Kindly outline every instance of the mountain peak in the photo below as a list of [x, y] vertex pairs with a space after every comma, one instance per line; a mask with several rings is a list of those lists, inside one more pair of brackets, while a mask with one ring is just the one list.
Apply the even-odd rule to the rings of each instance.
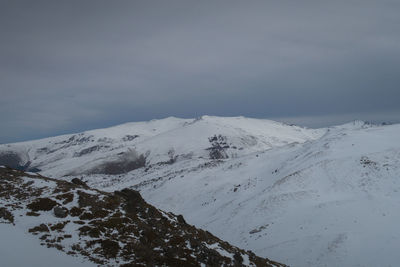
[[[204, 115], [199, 119], [182, 119], [173, 117], [145, 122], [128, 123], [108, 128], [89, 131], [28, 142], [4, 145], [0, 145], [0, 164], [6, 165], [25, 170], [43, 170], [45, 175], [58, 176], [96, 173], [109, 174], [118, 174], [125, 173], [139, 168], [150, 167], [171, 162], [194, 159], [224, 159], [243, 156], [252, 153], [293, 143], [299, 143], [318, 138], [323, 131], [294, 127], [271, 121], [241, 117], [221, 117]], [[127, 159], [131, 160], [133, 154], [139, 161], [135, 163], [127, 163]]]

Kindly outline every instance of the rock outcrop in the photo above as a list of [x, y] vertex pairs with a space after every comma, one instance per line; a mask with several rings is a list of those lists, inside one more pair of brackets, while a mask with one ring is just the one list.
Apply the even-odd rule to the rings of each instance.
[[27, 232], [38, 236], [42, 245], [56, 248], [68, 254], [83, 257], [99, 265], [140, 266], [285, 266], [257, 256], [254, 253], [237, 248], [221, 240], [209, 233], [186, 223], [182, 215], [177, 216], [173, 214], [159, 210], [145, 202], [138, 191], [129, 189], [108, 193], [88, 188], [86, 184], [76, 182], [72, 183], [62, 180], [53, 179], [8, 168], [0, 167], [0, 221], [4, 223], [10, 223], [29, 228]]

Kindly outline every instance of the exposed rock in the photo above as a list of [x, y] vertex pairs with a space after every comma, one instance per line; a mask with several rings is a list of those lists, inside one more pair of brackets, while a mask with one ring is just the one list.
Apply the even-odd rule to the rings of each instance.
[[88, 185], [86, 184], [87, 183], [78, 178], [73, 178], [71, 181], [72, 183], [78, 185], [86, 187], [88, 187]]
[[59, 200], [63, 200], [63, 204], [67, 204], [73, 201], [74, 197], [74, 194], [70, 193], [64, 193], [66, 194], [57, 195], [56, 199]]
[[186, 224], [186, 222], [183, 216], [182, 215], [178, 215], [177, 218], [178, 222], [182, 224]]
[[[201, 266], [285, 266], [278, 263], [258, 257], [252, 253], [240, 249], [222, 241], [208, 232], [187, 224], [182, 215], [176, 215], [161, 211], [145, 202], [138, 191], [126, 189], [112, 193], [103, 192], [86, 187], [83, 189], [71, 183], [41, 176], [33, 176], [20, 171], [0, 167], [0, 204], [7, 202], [10, 208], [0, 208], [0, 217], [13, 218], [13, 212], [20, 214], [26, 205], [34, 213], [38, 220], [45, 220], [46, 224], [41, 224], [27, 230], [36, 236], [42, 233], [38, 239], [43, 245], [56, 248], [68, 254], [80, 254], [96, 264], [103, 266]], [[54, 217], [48, 216], [44, 213], [35, 213], [35, 211], [48, 211], [53, 209]], [[18, 218], [17, 224], [25, 225], [23, 215]], [[64, 219], [68, 214], [72, 220]], [[57, 203], [64, 201], [63, 207]], [[248, 260], [245, 264], [244, 254]], [[40, 179], [40, 183], [32, 182]], [[77, 200], [77, 204], [71, 200]]]
[[30, 229], [29, 228], [29, 232], [35, 233], [40, 232], [49, 232], [49, 227], [48, 229], [47, 225], [43, 224], [39, 224], [41, 225], [34, 227]]
[[243, 257], [240, 255], [242, 254], [236, 253], [234, 255], [234, 261], [235, 265], [239, 266], [241, 265], [243, 261]]
[[1, 207], [0, 210], [0, 218], [2, 218], [10, 222], [10, 223], [14, 223], [14, 218], [13, 214], [4, 207]]
[[138, 135], [127, 135], [123, 137], [122, 140], [126, 142], [127, 141], [131, 141], [137, 138], [138, 137], [140, 136]]
[[31, 203], [26, 206], [33, 211], [49, 211], [53, 209], [53, 207], [57, 205], [57, 202], [51, 199], [47, 198], [38, 198]]
[[143, 199], [138, 191], [126, 188], [120, 191], [115, 191], [115, 194], [120, 196], [126, 199], [128, 202], [133, 203], [141, 204], [144, 203], [144, 199]]
[[53, 231], [57, 231], [61, 232], [64, 229], [65, 225], [69, 223], [69, 221], [63, 221], [65, 222], [61, 222], [50, 226], [50, 229]]
[[209, 141], [211, 145], [212, 146], [206, 149], [209, 150], [209, 155], [210, 159], [215, 159], [215, 160], [228, 158], [228, 156], [226, 150], [230, 147], [227, 143], [227, 139], [225, 136], [219, 135], [215, 135], [213, 136], [208, 138]]
[[115, 241], [111, 240], [102, 240], [101, 243], [101, 247], [106, 258], [116, 258], [117, 255], [120, 249], [119, 243]]
[[55, 216], [59, 218], [63, 218], [67, 217], [68, 213], [68, 209], [58, 206], [55, 206], [53, 210]]

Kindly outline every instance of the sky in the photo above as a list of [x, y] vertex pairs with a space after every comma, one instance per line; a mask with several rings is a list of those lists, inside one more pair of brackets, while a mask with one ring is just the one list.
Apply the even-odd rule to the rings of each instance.
[[136, 1], [70, 0], [61, 1], [0, 0], [0, 144], [112, 126], [125, 122], [149, 120], [171, 116], [191, 118], [207, 115], [267, 118], [315, 128], [338, 124], [358, 119], [376, 122], [400, 122], [400, 0], [374, 0], [296, 1], [292, 0], [266, 1], [205, 0], [201, 1], [150, 0]]

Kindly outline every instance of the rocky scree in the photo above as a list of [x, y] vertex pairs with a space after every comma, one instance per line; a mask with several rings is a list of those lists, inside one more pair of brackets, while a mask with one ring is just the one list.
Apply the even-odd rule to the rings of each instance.
[[[71, 255], [80, 255], [93, 262], [100, 265], [141, 266], [280, 266], [284, 265], [256, 256], [254, 253], [237, 248], [219, 239], [208, 232], [196, 228], [186, 223], [183, 216], [161, 211], [145, 202], [139, 192], [129, 189], [108, 193], [93, 189], [74, 179], [74, 183], [31, 174], [8, 168], [0, 168], [0, 222], [20, 225], [28, 228], [28, 232], [37, 236], [42, 245], [55, 248]], [[37, 225], [32, 227], [32, 220]]]

